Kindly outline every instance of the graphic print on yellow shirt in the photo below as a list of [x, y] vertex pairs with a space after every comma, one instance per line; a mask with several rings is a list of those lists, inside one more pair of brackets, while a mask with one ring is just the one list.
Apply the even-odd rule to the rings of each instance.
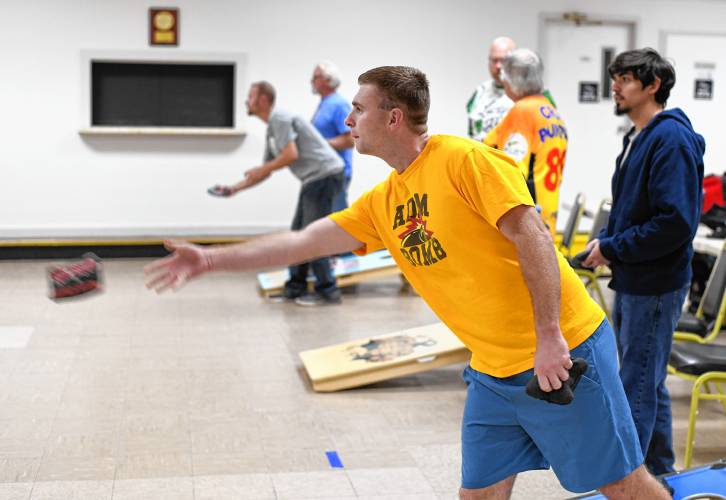
[[[392, 172], [387, 179], [365, 194], [347, 209], [329, 216], [343, 229], [363, 244], [355, 253], [364, 254], [386, 247], [408, 280], [442, 321], [453, 331], [472, 352], [471, 364], [474, 369], [498, 377], [510, 376], [533, 367], [536, 342], [534, 317], [530, 295], [521, 270], [515, 246], [498, 230], [497, 223], [512, 208], [533, 203], [522, 174], [508, 155], [472, 140], [449, 136], [431, 136], [418, 158], [402, 173]], [[573, 348], [593, 333], [604, 317], [604, 313], [589, 296], [581, 282], [558, 252], [558, 261], [562, 286], [560, 326], [568, 345]]]
[[499, 125], [488, 134], [484, 141], [488, 145], [504, 151], [513, 158], [528, 181], [530, 191], [541, 211], [542, 218], [554, 236], [559, 199], [559, 189], [561, 184], [567, 148], [567, 130], [561, 117], [550, 101], [543, 95], [525, 97], [517, 101]]
[[395, 210], [393, 230], [398, 232], [401, 253], [412, 266], [426, 266], [434, 264], [446, 257], [446, 253], [442, 245], [433, 235], [433, 231], [427, 229], [428, 206], [427, 201], [428, 195], [415, 193], [405, 204], [398, 205]]

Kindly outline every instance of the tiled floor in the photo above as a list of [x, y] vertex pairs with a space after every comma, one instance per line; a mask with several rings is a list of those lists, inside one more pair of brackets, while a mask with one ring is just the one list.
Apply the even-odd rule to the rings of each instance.
[[[254, 274], [221, 274], [209, 276], [172, 295], [158, 296], [143, 288], [142, 260], [106, 261], [106, 292], [85, 299], [58, 304], [46, 299], [45, 262], [0, 262], [0, 381], [0, 500], [172, 500], [303, 499], [308, 498], [418, 500], [455, 498], [459, 477], [459, 426], [465, 390], [459, 376], [462, 366], [454, 366], [361, 389], [329, 394], [313, 393], [296, 354], [301, 350], [430, 323], [436, 319], [418, 296], [401, 294], [397, 278], [361, 285], [355, 295], [346, 295], [344, 305], [319, 309], [267, 303], [256, 294]], [[697, 431], [697, 464], [726, 456], [726, 418], [716, 404], [707, 405], [702, 409]], [[514, 499], [568, 497], [549, 470], [522, 474], [516, 483]], [[690, 386], [677, 379], [669, 381], [674, 401], [676, 452], [682, 457]], [[337, 450], [345, 469], [331, 469], [324, 451]]]

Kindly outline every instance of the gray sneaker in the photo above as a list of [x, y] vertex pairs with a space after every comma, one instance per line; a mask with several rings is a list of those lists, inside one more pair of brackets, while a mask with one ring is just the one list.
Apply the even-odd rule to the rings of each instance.
[[295, 299], [295, 304], [302, 306], [309, 306], [311, 307], [325, 305], [336, 305], [342, 303], [341, 294], [340, 290], [337, 289], [332, 292], [324, 294], [320, 293], [308, 293]]
[[270, 302], [277, 303], [291, 302], [303, 296], [307, 292], [284, 288], [281, 292], [273, 293], [267, 296], [267, 300]]

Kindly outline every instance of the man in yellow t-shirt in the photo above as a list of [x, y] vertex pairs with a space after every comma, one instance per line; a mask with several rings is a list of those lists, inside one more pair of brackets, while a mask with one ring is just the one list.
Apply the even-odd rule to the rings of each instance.
[[517, 49], [504, 59], [502, 70], [502, 79], [505, 92], [515, 103], [499, 125], [490, 132], [484, 140], [485, 144], [504, 151], [514, 159], [527, 180], [528, 187], [545, 223], [554, 235], [559, 199], [559, 190], [562, 179], [568, 140], [565, 124], [549, 98], [545, 97], [542, 77], [543, 67], [540, 58], [529, 49]]
[[[387, 247], [406, 277], [444, 322], [472, 350], [472, 361], [463, 374], [468, 387], [462, 427], [462, 499], [508, 498], [517, 472], [552, 467], [563, 485], [572, 491], [582, 492], [598, 488], [610, 498], [671, 498], [646, 470], [632, 419], [618, 373], [614, 334], [603, 313], [585, 292], [583, 285], [554, 247], [551, 236], [538, 216], [521, 173], [508, 156], [473, 140], [427, 134], [429, 94], [427, 77], [415, 68], [385, 66], [366, 71], [359, 78], [360, 87], [347, 120], [358, 152], [378, 156], [394, 169], [387, 179], [360, 198], [349, 208], [297, 231], [264, 236], [243, 244], [211, 247], [166, 243], [173, 254], [147, 266], [148, 286], [159, 291], [178, 288], [191, 278], [213, 270], [243, 270], [307, 260], [316, 256], [355, 251], [360, 254]], [[572, 364], [571, 357], [584, 357], [589, 365], [569, 406], [552, 405], [525, 395], [526, 383], [536, 374], [541, 389], [548, 392], [561, 387]]]

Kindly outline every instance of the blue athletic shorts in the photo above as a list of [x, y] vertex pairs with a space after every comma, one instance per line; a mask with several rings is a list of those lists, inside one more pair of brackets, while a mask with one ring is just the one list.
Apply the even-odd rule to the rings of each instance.
[[462, 487], [468, 489], [484, 488], [519, 472], [552, 467], [563, 487], [573, 492], [583, 492], [595, 489], [623, 478], [643, 463], [643, 457], [627, 400], [619, 377], [615, 337], [609, 322], [605, 320], [590, 337], [570, 352], [573, 358], [584, 358], [589, 366], [576, 388], [574, 401], [568, 405], [558, 405], [535, 399], [525, 394], [525, 385], [533, 377], [533, 369], [505, 378], [495, 378], [467, 367], [462, 375], [468, 387], [462, 425]]

